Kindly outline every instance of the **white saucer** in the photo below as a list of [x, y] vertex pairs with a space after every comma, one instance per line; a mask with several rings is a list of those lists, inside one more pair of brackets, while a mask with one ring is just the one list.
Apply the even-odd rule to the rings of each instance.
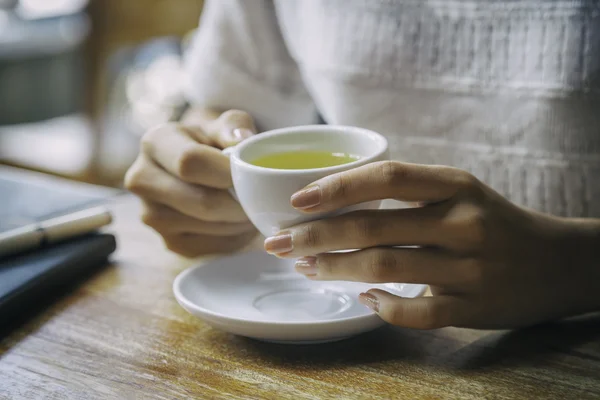
[[294, 260], [282, 260], [261, 251], [220, 258], [199, 266], [189, 268], [178, 275], [173, 284], [173, 290], [178, 303], [186, 310], [214, 327], [234, 334], [272, 342], [299, 343], [311, 343], [335, 341], [374, 329], [384, 324], [380, 318], [357, 300], [359, 293], [378, 287], [408, 298], [420, 296], [425, 292], [426, 286], [409, 284], [378, 285], [348, 282], [318, 282], [309, 280], [294, 271]]

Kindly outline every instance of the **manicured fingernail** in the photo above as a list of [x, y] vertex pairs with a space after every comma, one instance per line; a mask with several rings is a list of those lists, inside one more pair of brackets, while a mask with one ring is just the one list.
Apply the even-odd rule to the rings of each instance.
[[321, 189], [318, 185], [314, 185], [297, 192], [291, 197], [291, 203], [293, 207], [300, 209], [308, 209], [317, 206], [321, 203]]
[[251, 130], [243, 128], [233, 129], [233, 135], [237, 140], [241, 140], [246, 139], [252, 136], [253, 136], [253, 132]]
[[237, 128], [233, 130], [229, 129], [224, 132], [224, 137], [225, 141], [233, 143], [236, 143], [241, 141], [252, 136], [254, 134], [251, 130], [243, 128]]
[[296, 261], [295, 266], [296, 271], [304, 275], [309, 276], [314, 276], [318, 273], [317, 262], [317, 258], [313, 256], [308, 256], [310, 257], [305, 257], [301, 258]]
[[361, 293], [358, 298], [359, 302], [376, 312], [379, 312], [379, 302], [378, 298], [374, 295], [370, 293]]
[[279, 235], [267, 238], [264, 243], [264, 247], [266, 251], [270, 254], [280, 254], [287, 253], [293, 250], [292, 235], [290, 234], [279, 234]]

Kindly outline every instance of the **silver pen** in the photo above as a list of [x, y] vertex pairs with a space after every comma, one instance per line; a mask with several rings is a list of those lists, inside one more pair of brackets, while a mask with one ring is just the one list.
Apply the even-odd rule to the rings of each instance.
[[96, 207], [71, 213], [0, 233], [0, 258], [40, 247], [46, 244], [54, 243], [93, 232], [95, 230], [112, 222], [112, 217], [108, 209], [101, 207]]

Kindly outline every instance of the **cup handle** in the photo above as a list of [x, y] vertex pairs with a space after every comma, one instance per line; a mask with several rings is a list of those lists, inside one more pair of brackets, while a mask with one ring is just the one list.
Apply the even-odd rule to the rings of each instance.
[[[231, 146], [222, 150], [222, 154], [223, 154], [228, 157], [230, 157], [235, 148], [235, 146]], [[230, 194], [233, 198], [235, 200], [239, 203], [239, 200], [234, 188], [233, 187], [229, 189], [228, 190]]]

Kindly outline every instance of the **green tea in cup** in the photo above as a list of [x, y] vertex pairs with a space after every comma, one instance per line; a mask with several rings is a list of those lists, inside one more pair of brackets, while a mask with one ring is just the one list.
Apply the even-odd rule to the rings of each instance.
[[286, 152], [267, 154], [249, 162], [253, 165], [261, 167], [275, 169], [298, 170], [324, 168], [346, 164], [359, 160], [361, 158], [352, 154], [323, 151], [293, 151]]
[[331, 212], [320, 212], [308, 214], [292, 207], [290, 200], [292, 195], [306, 186], [325, 177], [375, 162], [389, 160], [388, 144], [386, 138], [376, 132], [356, 127], [325, 125], [313, 125], [284, 128], [261, 133], [223, 150], [224, 154], [230, 157], [231, 173], [233, 185], [230, 191], [234, 199], [238, 200], [246, 214], [263, 236], [271, 236], [284, 229], [312, 220], [325, 218], [357, 210], [376, 209], [380, 207], [380, 200], [362, 203]]

